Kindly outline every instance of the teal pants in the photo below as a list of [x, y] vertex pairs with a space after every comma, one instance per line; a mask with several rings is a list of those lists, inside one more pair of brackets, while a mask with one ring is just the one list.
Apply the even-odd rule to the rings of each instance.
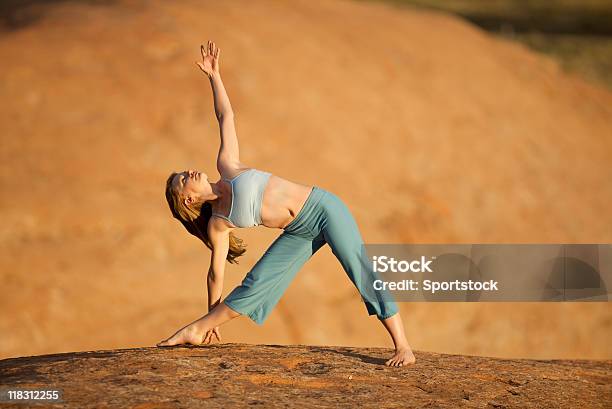
[[262, 325], [281, 297], [296, 274], [310, 257], [327, 243], [354, 285], [359, 290], [369, 315], [376, 314], [379, 319], [384, 319], [392, 316], [398, 312], [396, 304], [387, 291], [383, 296], [382, 291], [374, 291], [372, 284], [376, 276], [372, 269], [371, 264], [363, 255], [363, 241], [356, 222], [348, 208], [336, 195], [321, 188], [314, 186], [304, 205], [296, 217], [284, 228], [284, 232], [274, 241], [242, 281], [225, 299], [224, 303], [233, 310], [252, 319], [256, 323]]

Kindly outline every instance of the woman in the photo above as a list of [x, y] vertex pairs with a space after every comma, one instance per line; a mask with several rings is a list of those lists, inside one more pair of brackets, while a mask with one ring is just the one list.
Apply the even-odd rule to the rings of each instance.
[[[221, 145], [217, 160], [217, 167], [222, 179], [212, 184], [206, 174], [193, 170], [171, 174], [167, 181], [166, 196], [173, 215], [193, 234], [200, 238], [212, 251], [211, 262], [207, 278], [209, 313], [181, 329], [157, 346], [210, 343], [215, 336], [220, 342], [219, 325], [241, 315], [246, 315], [259, 325], [263, 323], [299, 269], [323, 244], [328, 244], [350, 278], [362, 295], [369, 315], [376, 315], [390, 334], [395, 346], [395, 353], [386, 363], [389, 367], [414, 363], [415, 359], [404, 333], [403, 324], [395, 302], [382, 300], [379, 294], [365, 296], [367, 278], [362, 277], [362, 268], [370, 263], [362, 263], [361, 253], [362, 239], [354, 219], [346, 205], [334, 194], [318, 187], [297, 184], [265, 171], [249, 168], [241, 162], [232, 109], [219, 72], [219, 50], [213, 42], [209, 41], [206, 49], [201, 45], [202, 62], [195, 62], [208, 77], [212, 87], [216, 116], [220, 125]], [[245, 252], [244, 244], [232, 232], [235, 228], [253, 227], [259, 225], [284, 230], [236, 288], [221, 302], [225, 262], [236, 263], [236, 258]]]

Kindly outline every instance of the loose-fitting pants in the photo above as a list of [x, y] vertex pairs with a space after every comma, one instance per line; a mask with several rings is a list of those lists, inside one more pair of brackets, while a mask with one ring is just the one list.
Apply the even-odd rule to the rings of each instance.
[[369, 262], [364, 257], [362, 251], [363, 240], [355, 220], [346, 205], [334, 194], [315, 185], [298, 215], [284, 228], [284, 232], [274, 241], [261, 258], [248, 273], [240, 285], [225, 298], [224, 303], [233, 310], [252, 319], [255, 323], [262, 325], [285, 291], [295, 275], [309, 258], [327, 243], [354, 285], [359, 290], [369, 315], [376, 314], [379, 319], [385, 319], [397, 313], [397, 307], [389, 293], [372, 290], [372, 283], [377, 277]]

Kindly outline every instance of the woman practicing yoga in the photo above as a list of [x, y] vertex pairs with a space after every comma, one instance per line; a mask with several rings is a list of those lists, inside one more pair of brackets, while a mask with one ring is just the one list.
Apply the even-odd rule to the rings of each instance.
[[[364, 300], [369, 315], [376, 315], [391, 336], [395, 347], [395, 353], [385, 364], [389, 366], [399, 366], [414, 363], [415, 358], [405, 336], [403, 324], [395, 302], [384, 300], [379, 294], [365, 296], [368, 292], [362, 270], [371, 264], [362, 262], [361, 249], [363, 242], [357, 225], [347, 206], [334, 194], [316, 186], [308, 186], [292, 182], [268, 172], [248, 167], [240, 162], [232, 108], [219, 73], [219, 49], [209, 40], [207, 47], [201, 46], [202, 62], [195, 63], [209, 78], [213, 92], [215, 112], [220, 126], [221, 144], [217, 159], [217, 169], [221, 176], [219, 181], [211, 182], [206, 174], [193, 170], [170, 174], [166, 186], [166, 197], [173, 216], [179, 220], [189, 232], [201, 239], [211, 250], [211, 261], [207, 279], [209, 313], [182, 328], [156, 346], [211, 343], [214, 336], [220, 342], [219, 325], [243, 314], [261, 325], [277, 303], [295, 275], [309, 258], [324, 245], [328, 244]], [[235, 259], [245, 252], [245, 245], [231, 232], [237, 228], [253, 227], [260, 225], [284, 230], [248, 273], [240, 285], [221, 302], [225, 262], [236, 263]]]

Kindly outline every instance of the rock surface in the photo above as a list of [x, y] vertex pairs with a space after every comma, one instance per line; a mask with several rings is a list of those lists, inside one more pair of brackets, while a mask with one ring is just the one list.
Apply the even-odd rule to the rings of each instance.
[[[485, 357], [416, 352], [417, 364], [401, 368], [385, 367], [384, 363], [392, 351], [388, 349], [326, 346], [291, 346], [235, 344], [217, 344], [203, 347], [144, 348], [68, 353], [0, 360], [0, 386], [17, 388], [42, 387], [61, 389], [65, 395], [63, 403], [49, 404], [44, 407], [104, 408], [109, 407], [133, 408], [240, 407], [391, 407], [555, 408], [569, 407], [608, 408], [612, 399], [612, 361], [499, 359]], [[11, 404], [0, 404], [3, 409]]]

